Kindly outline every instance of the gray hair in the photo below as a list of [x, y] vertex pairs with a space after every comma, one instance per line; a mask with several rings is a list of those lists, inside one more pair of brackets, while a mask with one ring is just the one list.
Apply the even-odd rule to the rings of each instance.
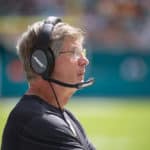
[[[42, 29], [44, 22], [45, 21], [40, 21], [36, 22], [28, 27], [27, 31], [24, 32], [19, 39], [16, 46], [17, 50], [17, 54], [18, 54], [22, 62], [24, 70], [26, 74], [27, 80], [29, 81], [35, 78], [36, 78], [37, 75], [33, 72], [30, 66], [30, 56], [33, 50], [33, 48], [36, 43], [36, 38], [39, 34], [41, 29]], [[59, 23], [55, 25], [51, 34], [51, 39], [49, 47], [51, 47], [52, 50], [56, 59], [57, 55], [58, 56], [62, 46], [65, 37], [69, 36], [70, 38], [74, 38], [82, 41], [80, 42], [83, 42], [84, 38], [84, 33], [80, 28], [76, 28], [66, 23], [62, 22]]]

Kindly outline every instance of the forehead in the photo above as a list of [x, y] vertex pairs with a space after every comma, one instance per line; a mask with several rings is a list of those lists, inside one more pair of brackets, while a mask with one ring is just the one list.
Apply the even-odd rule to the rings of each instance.
[[64, 39], [63, 48], [67, 48], [65, 47], [70, 48], [78, 48], [83, 46], [83, 40], [80, 38], [79, 38], [65, 37]]

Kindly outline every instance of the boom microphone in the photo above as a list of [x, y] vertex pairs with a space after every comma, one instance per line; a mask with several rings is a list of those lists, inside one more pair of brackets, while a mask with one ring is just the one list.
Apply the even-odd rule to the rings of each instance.
[[47, 80], [50, 82], [52, 82], [60, 85], [66, 87], [74, 88], [79, 89], [92, 85], [94, 82], [94, 78], [90, 78], [86, 81], [73, 84], [68, 83], [57, 80], [56, 79], [48, 78]]

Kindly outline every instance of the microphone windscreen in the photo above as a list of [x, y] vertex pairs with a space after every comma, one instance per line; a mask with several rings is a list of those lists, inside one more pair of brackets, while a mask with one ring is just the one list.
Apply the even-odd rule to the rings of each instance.
[[94, 78], [89, 78], [88, 80], [79, 84], [78, 86], [79, 90], [80, 88], [84, 88], [88, 86], [91, 86], [94, 82], [95, 81]]

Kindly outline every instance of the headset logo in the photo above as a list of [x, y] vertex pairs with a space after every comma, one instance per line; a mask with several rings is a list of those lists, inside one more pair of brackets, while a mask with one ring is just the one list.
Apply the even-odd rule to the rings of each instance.
[[46, 69], [46, 66], [43, 64], [41, 62], [37, 57], [33, 56], [32, 56], [36, 63], [42, 68]]

